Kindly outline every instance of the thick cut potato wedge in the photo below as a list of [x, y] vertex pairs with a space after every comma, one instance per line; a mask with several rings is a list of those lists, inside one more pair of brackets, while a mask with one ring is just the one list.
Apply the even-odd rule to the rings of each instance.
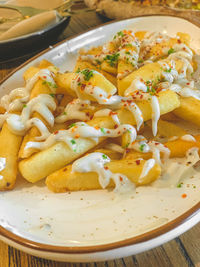
[[[40, 132], [35, 126], [31, 128], [25, 136], [22, 143], [19, 153], [19, 158], [26, 158], [30, 156], [32, 154], [38, 150], [31, 148], [24, 150], [25, 147], [27, 142], [32, 141], [34, 141], [36, 136], [40, 136]], [[30, 99], [32, 99], [35, 97], [36, 97], [41, 94], [51, 94], [52, 92], [48, 85], [44, 83], [43, 82], [41, 79], [39, 79], [34, 86], [31, 92]], [[36, 68], [32, 67], [30, 67], [25, 73], [25, 79], [31, 78], [35, 73], [35, 70]], [[42, 116], [36, 112], [34, 112], [32, 116], [38, 118], [49, 128], [49, 127], [48, 123], [44, 120]], [[51, 63], [45, 60], [43, 60], [42, 62], [41, 60], [40, 66], [42, 66], [42, 68], [48, 67], [53, 65]], [[37, 68], [37, 71], [36, 73], [41, 69], [39, 68]]]
[[181, 97], [180, 100], [180, 106], [172, 112], [175, 114], [175, 115], [187, 121], [189, 121], [199, 126], [200, 126], [200, 101], [192, 97], [189, 97], [185, 98]]
[[13, 188], [15, 184], [17, 173], [18, 168], [17, 167], [17, 157], [20, 146], [22, 139], [22, 137], [14, 134], [10, 131], [6, 122], [5, 122], [0, 133], [0, 162], [6, 161], [5, 162], [5, 168], [3, 168], [0, 172], [0, 190], [8, 190]]
[[[73, 79], [75, 79], [77, 75], [77, 73], [66, 73], [62, 74], [58, 74], [56, 78], [55, 77], [55, 81], [59, 88], [57, 92], [60, 93], [69, 94], [73, 96], [76, 96], [76, 94], [72, 88], [72, 83]], [[112, 95], [116, 93], [117, 90], [115, 86], [108, 80], [102, 75], [98, 73], [94, 73], [93, 77], [90, 78], [88, 82], [87, 80], [85, 83], [86, 85], [89, 83], [94, 86], [96, 86], [104, 90], [108, 95]], [[79, 91], [81, 95], [82, 95], [83, 99], [87, 99], [89, 100], [96, 101], [95, 98], [85, 93], [84, 91], [80, 90]]]
[[117, 81], [116, 76], [109, 73], [102, 69], [101, 65], [93, 65], [92, 63], [85, 61], [78, 60], [76, 63], [76, 65], [74, 69], [74, 73], [75, 72], [79, 69], [82, 70], [87, 68], [91, 70], [95, 70], [103, 74], [107, 80], [108, 80], [115, 86], [117, 86]]
[[[57, 171], [47, 177], [46, 182], [47, 187], [52, 191], [57, 193], [62, 192], [71, 191], [86, 190], [90, 190], [101, 189], [98, 178], [98, 174], [94, 172], [85, 173], [71, 172], [73, 166], [69, 165], [60, 170]], [[145, 185], [150, 183], [154, 181], [160, 177], [161, 169], [159, 165], [155, 164], [153, 168], [148, 172], [148, 174], [141, 179], [139, 179], [146, 161], [144, 160], [118, 160], [116, 161], [111, 161], [105, 165], [111, 172], [116, 173], [122, 173], [128, 177], [131, 181], [137, 185]], [[108, 187], [114, 187], [114, 183], [112, 179]]]
[[[133, 80], [140, 78], [142, 78], [145, 82], [150, 80], [153, 81], [151, 80], [157, 81], [155, 80], [161, 79], [162, 74], [163, 70], [160, 64], [156, 62], [154, 63], [152, 63], [145, 65], [137, 70], [133, 72], [123, 79], [121, 80], [118, 79], [118, 94], [122, 96], [123, 96], [125, 91], [131, 84]], [[182, 68], [184, 63], [180, 60], [176, 60], [176, 70], [178, 71]], [[168, 63], [170, 63], [166, 60], [165, 62]]]
[[[200, 153], [200, 135], [196, 135], [198, 136], [194, 136], [196, 140], [196, 142], [188, 141], [183, 140], [180, 138], [176, 140], [167, 142], [164, 144], [170, 151], [170, 158], [178, 157], [183, 158], [181, 157], [185, 157], [187, 151], [191, 148], [195, 147], [199, 148], [199, 155]], [[131, 151], [131, 152], [127, 154], [126, 158], [129, 159], [134, 159], [139, 158], [148, 159], [152, 157], [152, 153], [143, 153], [135, 151]], [[162, 152], [161, 155], [162, 157]]]
[[[20, 171], [24, 178], [31, 182], [35, 182], [41, 179], [76, 159], [92, 148], [96, 145], [94, 141], [87, 139], [80, 138], [77, 139], [78, 147], [77, 152], [73, 152], [66, 144], [62, 142], [58, 143], [47, 149], [37, 153], [29, 158], [24, 160], [19, 163], [19, 167]], [[164, 91], [159, 93], [159, 101], [161, 114], [165, 113], [170, 111], [179, 105], [179, 101], [178, 97], [175, 92], [169, 91]], [[94, 126], [109, 128], [114, 128], [114, 123], [111, 117], [102, 117], [100, 118], [96, 118], [88, 122], [89, 125]], [[121, 123], [130, 124], [135, 125], [135, 120], [131, 112], [127, 110], [123, 109], [118, 111], [119, 118]], [[138, 107], [140, 107], [144, 116], [144, 120], [149, 120], [151, 117], [151, 107], [149, 102], [145, 101], [140, 103], [142, 105]], [[100, 138], [99, 141], [103, 141]]]

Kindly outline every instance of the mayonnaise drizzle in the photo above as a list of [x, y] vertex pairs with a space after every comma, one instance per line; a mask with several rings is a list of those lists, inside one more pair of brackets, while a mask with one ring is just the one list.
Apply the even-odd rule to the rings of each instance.
[[41, 94], [29, 101], [25, 107], [23, 109], [21, 115], [13, 114], [9, 114], [7, 119], [6, 119], [9, 127], [12, 131], [13, 132], [18, 135], [24, 135], [26, 131], [27, 130], [33, 126], [37, 127], [41, 133], [41, 137], [36, 137], [37, 140], [43, 140], [47, 138], [50, 134], [47, 128], [43, 122], [37, 118], [30, 118], [33, 112], [38, 112], [47, 122], [50, 126], [54, 126], [54, 117], [50, 110], [54, 110], [56, 109], [56, 105], [54, 99], [49, 95], [45, 94]]
[[75, 125], [68, 130], [62, 130], [55, 132], [57, 133], [52, 134], [43, 142], [28, 142], [26, 145], [25, 149], [27, 149], [31, 147], [41, 150], [46, 149], [51, 146], [57, 142], [61, 141], [66, 143], [75, 153], [77, 149], [77, 145], [76, 142], [74, 138], [89, 138], [95, 142], [98, 143], [100, 137], [117, 137], [122, 135], [126, 132], [128, 131], [130, 135], [130, 139], [132, 143], [136, 138], [137, 134], [135, 128], [132, 126], [127, 124], [123, 124], [119, 125], [116, 129], [101, 128], [95, 127], [90, 126], [83, 122], [77, 122]]
[[[0, 157], [0, 172], [5, 169], [6, 165], [6, 158], [2, 157]], [[0, 175], [0, 180], [4, 178], [2, 177], [4, 176]]]
[[139, 178], [138, 182], [142, 183], [140, 182], [142, 182], [144, 178], [154, 166], [155, 164], [155, 159], [150, 159], [146, 161], [143, 167], [142, 172]]
[[53, 78], [54, 74], [50, 70], [46, 69], [41, 69], [40, 71], [36, 73], [33, 77], [28, 80], [25, 87], [18, 88], [11, 91], [8, 95], [4, 95], [0, 100], [0, 106], [4, 108], [7, 112], [14, 111], [21, 111], [23, 107], [24, 104], [28, 102], [30, 95], [30, 93], [35, 84], [39, 79], [40, 78], [45, 81], [52, 91], [54, 93], [55, 93], [55, 89], [57, 86]]
[[111, 179], [115, 182], [115, 187], [114, 191], [117, 192], [121, 193], [133, 190], [135, 187], [133, 183], [124, 175], [119, 173], [112, 173], [109, 169], [104, 167], [105, 164], [110, 162], [110, 158], [104, 154], [99, 152], [95, 152], [87, 155], [75, 161], [72, 165], [72, 172], [80, 172], [84, 173], [89, 172], [95, 172], [97, 173], [99, 178], [99, 182], [102, 188], [106, 188], [109, 184]]
[[192, 135], [188, 134], [184, 135], [181, 137], [181, 140], [193, 142], [196, 142], [196, 140]]
[[69, 120], [77, 119], [83, 121], [89, 120], [90, 118], [90, 114], [88, 114], [84, 111], [83, 110], [85, 109], [94, 110], [94, 107], [90, 105], [90, 101], [88, 100], [74, 99], [74, 100], [67, 104], [62, 114], [57, 117], [56, 116], [55, 122], [57, 123], [61, 123], [65, 122]]

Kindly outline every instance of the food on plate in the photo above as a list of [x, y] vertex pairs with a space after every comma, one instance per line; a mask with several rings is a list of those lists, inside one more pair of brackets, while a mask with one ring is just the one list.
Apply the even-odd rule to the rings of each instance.
[[200, 121], [198, 112], [200, 103], [200, 91], [196, 84], [194, 73], [198, 67], [194, 51], [189, 47], [190, 35], [183, 33], [178, 33], [174, 38], [160, 33], [143, 31], [135, 33], [131, 30], [123, 30], [116, 33], [111, 40], [102, 46], [92, 48], [88, 50], [81, 50], [73, 71], [63, 73], [55, 66], [46, 60], [42, 60], [38, 66], [28, 68], [24, 74], [24, 87], [15, 89], [0, 99], [0, 125], [2, 129], [0, 133], [0, 190], [13, 189], [18, 169], [23, 178], [32, 184], [46, 177], [46, 184], [51, 191], [58, 192], [112, 188], [117, 192], [126, 192], [133, 189], [137, 186], [148, 185], [156, 180], [161, 179], [163, 174], [168, 167], [170, 158], [195, 158], [192, 162], [190, 167], [194, 165], [198, 156], [197, 151], [200, 147], [200, 135], [184, 128], [181, 123], [182, 119], [200, 126]]

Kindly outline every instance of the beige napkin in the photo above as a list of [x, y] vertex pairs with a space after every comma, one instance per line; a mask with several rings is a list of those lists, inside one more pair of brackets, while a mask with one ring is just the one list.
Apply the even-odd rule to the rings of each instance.
[[[52, 10], [53, 11], [48, 11], [34, 16], [19, 22], [8, 22], [0, 25], [0, 41], [2, 41], [14, 38], [45, 29], [46, 28], [56, 23], [60, 20], [60, 16], [59, 15], [56, 11]], [[54, 8], [62, 4], [63, 0], [42, 0], [44, 1], [38, 0], [33, 1], [31, 0], [10, 0], [5, 3], [10, 4], [22, 6], [29, 6], [41, 9], [49, 9]], [[12, 10], [4, 9], [0, 9], [0, 17], [12, 18], [16, 18], [19, 17], [19, 13]]]

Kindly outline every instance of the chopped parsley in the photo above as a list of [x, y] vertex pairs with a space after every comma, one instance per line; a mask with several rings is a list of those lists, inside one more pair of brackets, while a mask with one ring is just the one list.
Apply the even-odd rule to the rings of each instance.
[[124, 35], [125, 34], [121, 31], [117, 33], [117, 35], [123, 37]]
[[97, 64], [101, 64], [101, 61], [97, 59], [95, 60]]
[[81, 73], [79, 72], [81, 71], [79, 67], [76, 71], [76, 73]]
[[139, 149], [142, 153], [144, 150], [145, 144], [141, 144], [139, 148]]
[[106, 132], [104, 128], [100, 128], [101, 132], [104, 134], [106, 134]]
[[63, 115], [67, 115], [67, 112], [63, 112]]
[[93, 71], [88, 69], [85, 69], [80, 72], [84, 75], [84, 80], [87, 81], [89, 81], [91, 77], [93, 77], [94, 76]]
[[102, 158], [105, 160], [109, 158], [104, 154], [103, 153]]
[[181, 188], [182, 187], [182, 183], [179, 183], [177, 186], [177, 188]]
[[133, 46], [133, 45], [129, 43], [130, 44], [125, 44], [125, 47], [129, 48], [128, 47], [132, 48]]
[[132, 54], [128, 51], [126, 51], [125, 54], [129, 55]]
[[23, 108], [26, 108], [28, 106], [25, 104], [24, 103]]
[[55, 94], [51, 93], [49, 95], [54, 98], [55, 96]]
[[76, 141], [73, 139], [69, 141], [73, 144], [71, 145], [74, 145], [76, 144]]
[[119, 53], [115, 53], [111, 55], [105, 55], [107, 56], [103, 59], [108, 62], [109, 65], [113, 67], [114, 66], [116, 65], [120, 55]]
[[141, 59], [140, 60], [139, 58], [138, 63], [143, 63], [145, 61]]
[[69, 129], [77, 125], [75, 123], [71, 123], [73, 124], [69, 125]]
[[169, 55], [175, 52], [176, 51], [172, 48], [171, 47], [168, 51], [168, 55]]

